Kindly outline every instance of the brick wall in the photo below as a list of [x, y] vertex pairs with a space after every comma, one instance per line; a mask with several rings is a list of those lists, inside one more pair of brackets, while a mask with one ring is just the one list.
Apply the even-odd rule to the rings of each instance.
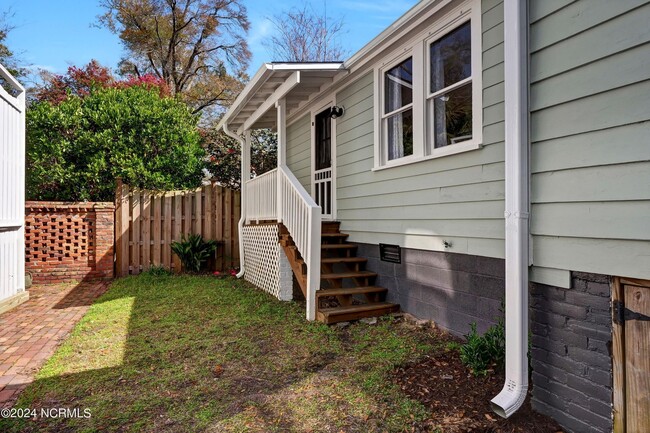
[[501, 306], [505, 291], [505, 260], [479, 256], [402, 248], [401, 264], [380, 261], [379, 246], [367, 244], [359, 244], [358, 256], [368, 258], [366, 269], [378, 273], [377, 285], [388, 288], [387, 301], [400, 304], [402, 310], [422, 319], [432, 320], [440, 327], [458, 335], [463, 335], [470, 331], [470, 323], [475, 322], [482, 333], [502, 315]]
[[114, 230], [114, 204], [107, 203], [27, 202], [25, 230], [26, 246], [26, 270], [32, 274], [35, 283], [57, 283], [62, 282], [113, 278]]
[[572, 288], [566, 289], [531, 283], [530, 292], [530, 323], [532, 335], [531, 357], [532, 365], [532, 402], [534, 409], [554, 418], [569, 432], [591, 433], [612, 432], [612, 362], [609, 350], [612, 337], [612, 322], [610, 308], [610, 278], [606, 276], [574, 272], [572, 276]]

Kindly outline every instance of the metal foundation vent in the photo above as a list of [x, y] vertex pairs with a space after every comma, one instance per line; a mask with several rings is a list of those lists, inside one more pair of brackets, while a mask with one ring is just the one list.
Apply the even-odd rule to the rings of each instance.
[[383, 244], [379, 244], [380, 254], [380, 259], [383, 261], [395, 263], [401, 263], [401, 250], [400, 246], [396, 245]]

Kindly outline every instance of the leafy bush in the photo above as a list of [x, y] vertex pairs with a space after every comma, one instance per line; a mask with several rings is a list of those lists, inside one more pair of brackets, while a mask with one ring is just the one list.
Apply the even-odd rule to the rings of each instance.
[[202, 269], [209, 258], [215, 252], [218, 245], [217, 241], [211, 240], [206, 241], [199, 235], [191, 234], [186, 239], [184, 235], [180, 242], [172, 242], [170, 246], [173, 252], [178, 256], [182, 263], [184, 269], [196, 272], [198, 272]]
[[135, 85], [127, 88], [96, 88], [83, 97], [72, 95], [56, 104], [46, 101], [34, 103], [27, 112], [27, 195], [29, 199], [76, 201], [84, 200], [113, 201], [116, 177], [122, 177], [125, 183], [148, 189], [166, 190], [197, 187], [202, 180], [205, 163], [205, 152], [201, 145], [197, 125], [198, 120], [183, 103], [173, 98], [161, 97], [158, 89]]
[[473, 371], [474, 375], [485, 375], [491, 370], [502, 370], [505, 365], [505, 328], [503, 319], [499, 319], [498, 324], [491, 326], [481, 337], [477, 332], [476, 323], [470, 324], [471, 330], [466, 336], [467, 342], [460, 347], [460, 357], [462, 362]]

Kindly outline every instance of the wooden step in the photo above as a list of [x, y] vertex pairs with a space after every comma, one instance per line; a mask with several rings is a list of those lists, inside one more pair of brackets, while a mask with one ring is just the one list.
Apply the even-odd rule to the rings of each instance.
[[349, 271], [347, 272], [331, 273], [321, 274], [321, 279], [333, 279], [354, 278], [365, 278], [376, 277], [377, 275], [376, 273], [368, 271]]
[[338, 307], [323, 309], [318, 310], [316, 315], [318, 320], [327, 324], [355, 320], [366, 317], [375, 317], [399, 311], [399, 305], [390, 303], [383, 302], [381, 303], [377, 303]]
[[321, 249], [328, 250], [333, 250], [337, 249], [342, 250], [348, 249], [347, 250], [357, 249], [357, 245], [355, 244], [351, 244], [348, 243], [344, 244], [323, 244], [321, 245]]
[[322, 233], [337, 232], [339, 232], [340, 226], [340, 222], [338, 221], [324, 221], [322, 222], [321, 231]]
[[321, 264], [337, 264], [344, 263], [348, 264], [353, 263], [366, 263], [368, 259], [361, 257], [326, 257], [321, 259]]
[[358, 295], [361, 294], [372, 294], [377, 293], [381, 294], [386, 293], [388, 289], [381, 287], [370, 286], [368, 287], [342, 288], [328, 289], [322, 289], [317, 291], [316, 294], [317, 298], [328, 296]]
[[349, 236], [349, 234], [337, 232], [323, 232], [322, 234], [321, 232], [321, 237], [325, 239], [347, 239]]

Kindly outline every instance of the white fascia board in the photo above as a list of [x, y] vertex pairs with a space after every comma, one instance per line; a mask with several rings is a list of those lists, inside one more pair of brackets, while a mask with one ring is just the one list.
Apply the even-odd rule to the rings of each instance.
[[266, 65], [270, 67], [271, 70], [276, 71], [326, 71], [326, 72], [342, 70], [344, 69], [344, 62], [310, 63], [292, 63], [267, 63]]
[[24, 88], [2, 64], [0, 64], [0, 76], [7, 80], [9, 84], [13, 87], [19, 92], [24, 92], [25, 90]]
[[220, 121], [217, 126], [217, 130], [222, 129], [225, 124], [242, 109], [246, 101], [252, 97], [257, 89], [264, 84], [272, 73], [268, 63], [264, 63], [238, 96]]
[[217, 126], [220, 130], [227, 121], [239, 113], [249, 99], [254, 96], [259, 89], [276, 71], [281, 72], [318, 71], [331, 72], [345, 70], [344, 63], [340, 62], [330, 62], [326, 63], [264, 63], [238, 96]]
[[284, 97], [296, 86], [300, 83], [300, 71], [295, 71], [270, 95], [267, 98], [248, 118], [244, 123], [238, 132], [240, 134], [251, 128], [254, 123], [270, 109], [275, 106], [276, 102]]

